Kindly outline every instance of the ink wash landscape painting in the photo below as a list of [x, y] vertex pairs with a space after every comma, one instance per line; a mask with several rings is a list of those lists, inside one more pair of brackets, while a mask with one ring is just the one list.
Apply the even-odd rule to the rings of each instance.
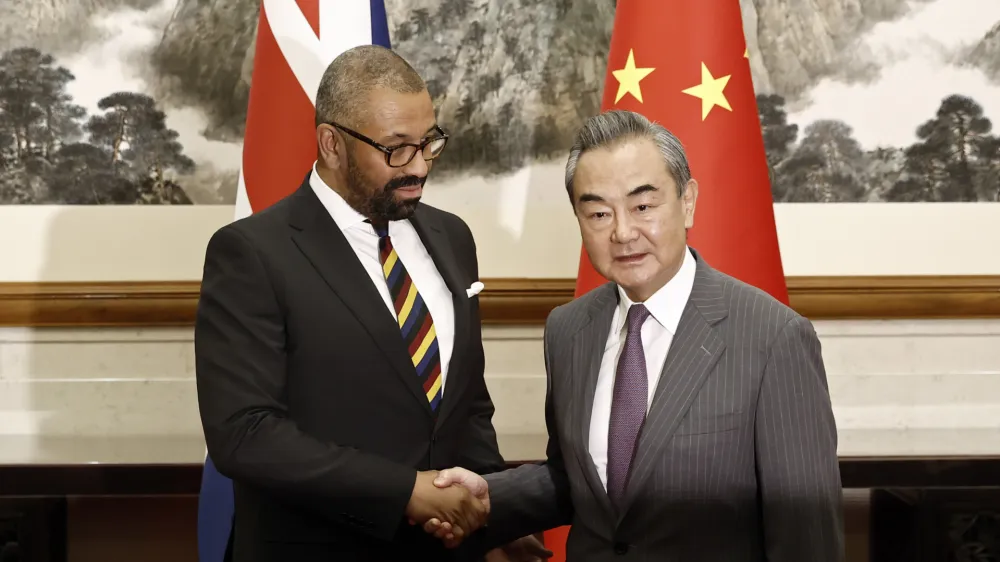
[[[260, 0], [4, 0], [0, 5], [0, 205], [234, 205]], [[983, 202], [1000, 200], [1000, 10], [997, 0], [741, 0], [747, 41], [776, 202]], [[599, 111], [615, 8], [615, 0], [385, 0], [392, 44], [427, 80], [442, 125], [453, 137], [444, 157], [436, 163], [431, 183], [452, 194], [458, 185], [508, 183], [536, 168], [548, 168], [544, 190], [560, 194], [560, 172], [574, 132], [585, 118]]]

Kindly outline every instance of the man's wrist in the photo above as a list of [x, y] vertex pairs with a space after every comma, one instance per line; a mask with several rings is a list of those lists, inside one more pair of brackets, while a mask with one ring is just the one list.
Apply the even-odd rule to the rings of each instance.
[[410, 509], [413, 502], [416, 498], [418, 494], [418, 490], [422, 487], [422, 480], [428, 480], [431, 485], [433, 485], [433, 481], [437, 476], [439, 471], [433, 470], [431, 471], [416, 471], [415, 473], [414, 482], [409, 500], [406, 507], [406, 514], [410, 516]]

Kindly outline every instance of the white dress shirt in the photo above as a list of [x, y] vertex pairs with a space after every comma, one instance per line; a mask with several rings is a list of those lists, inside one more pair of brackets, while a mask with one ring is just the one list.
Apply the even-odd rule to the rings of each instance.
[[[647, 413], [651, 403], [674, 335], [694, 284], [696, 263], [691, 251], [687, 248], [681, 267], [672, 279], [649, 298], [644, 304], [651, 314], [640, 329], [648, 379]], [[618, 360], [623, 349], [627, 333], [626, 319], [629, 308], [633, 303], [619, 286], [619, 304], [615, 311], [599, 371], [590, 424], [589, 441], [589, 452], [605, 490], [607, 486], [607, 455], [611, 407]]]
[[[389, 235], [395, 250], [428, 308], [435, 327], [441, 363], [441, 391], [443, 396], [453, 349], [455, 327], [453, 297], [417, 232], [409, 220], [389, 221], [388, 227]], [[310, 180], [310, 186], [343, 233], [380, 294], [394, 321], [398, 320], [384, 276], [378, 250], [378, 238], [373, 226], [320, 178], [314, 165]]]

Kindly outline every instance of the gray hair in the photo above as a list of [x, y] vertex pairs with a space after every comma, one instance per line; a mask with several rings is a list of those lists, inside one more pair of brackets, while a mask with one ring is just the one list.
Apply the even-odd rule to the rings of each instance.
[[691, 176], [688, 160], [682, 144], [676, 136], [660, 124], [651, 121], [639, 113], [623, 110], [611, 110], [589, 118], [576, 135], [566, 166], [565, 185], [572, 203], [573, 191], [573, 183], [580, 156], [590, 150], [609, 147], [618, 143], [638, 139], [648, 139], [655, 143], [669, 172], [676, 184], [679, 198], [683, 193], [684, 189]]
[[361, 45], [345, 51], [335, 58], [324, 72], [317, 92], [315, 118], [317, 126], [323, 123], [336, 122], [345, 126], [356, 127], [366, 108], [364, 103], [369, 92], [377, 88], [387, 88], [400, 93], [418, 93], [426, 89], [425, 82], [409, 63], [390, 49], [376, 45]]

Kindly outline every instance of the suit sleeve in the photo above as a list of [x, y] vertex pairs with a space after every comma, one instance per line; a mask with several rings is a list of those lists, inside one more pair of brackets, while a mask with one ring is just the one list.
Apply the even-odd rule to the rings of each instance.
[[[504, 470], [506, 464], [499, 450], [496, 433], [492, 421], [495, 412], [495, 408], [485, 381], [484, 370], [485, 361], [482, 337], [481, 320], [477, 296], [472, 307], [474, 313], [470, 319], [471, 340], [473, 348], [469, 352], [475, 359], [473, 364], [481, 366], [472, 375], [470, 386], [470, 417], [460, 458], [459, 466], [480, 474], [486, 474]], [[468, 226], [460, 220], [463, 236], [467, 242], [467, 258], [470, 264], [474, 279], [479, 280], [478, 259], [474, 238]]]
[[260, 488], [323, 515], [334, 522], [383, 540], [390, 540], [404, 521], [404, 513], [415, 483], [416, 471], [355, 449], [321, 441], [301, 431], [289, 417], [284, 399], [286, 383], [286, 336], [282, 310], [263, 263], [247, 238], [230, 225], [213, 234], [207, 249], [195, 329], [196, 375], [199, 405], [208, 452], [221, 473], [246, 485]]
[[797, 315], [783, 329], [771, 345], [758, 399], [755, 433], [756, 466], [761, 498], [766, 553], [768, 562], [840, 562], [843, 558], [842, 488], [837, 453], [837, 433], [819, 341], [811, 322]]
[[501, 472], [484, 476], [488, 482], [491, 507], [488, 525], [474, 536], [482, 547], [488, 550], [508, 543], [523, 536], [570, 524], [573, 514], [570, 487], [559, 440], [558, 421], [554, 405], [554, 393], [559, 391], [553, 382], [550, 358], [551, 337], [559, 331], [551, 327], [551, 318], [546, 328], [545, 345], [545, 364], [547, 375], [547, 385], [545, 405], [545, 416], [548, 439], [545, 462], [538, 464], [527, 464]]
[[480, 378], [476, 383], [476, 388], [472, 396], [472, 414], [468, 422], [468, 428], [458, 466], [465, 468], [479, 474], [486, 474], [504, 470], [506, 464], [498, 448], [496, 433], [492, 423], [492, 419], [495, 409], [485, 382]]

